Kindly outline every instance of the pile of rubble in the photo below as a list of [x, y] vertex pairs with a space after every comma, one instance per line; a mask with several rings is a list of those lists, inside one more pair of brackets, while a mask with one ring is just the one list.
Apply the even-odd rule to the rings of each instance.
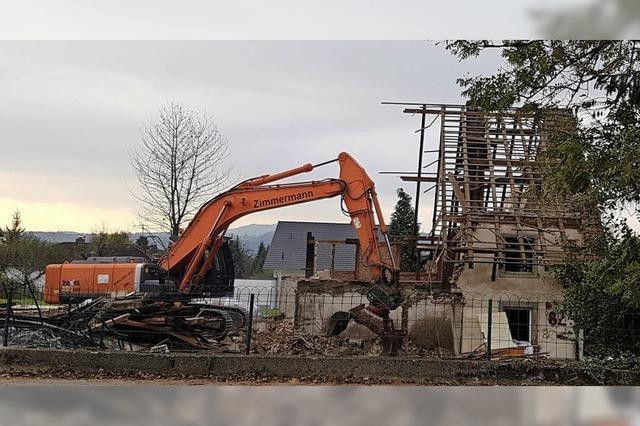
[[[32, 347], [61, 348], [82, 347], [140, 351], [167, 352], [178, 350], [202, 350], [217, 352], [245, 352], [247, 314], [243, 308], [182, 300], [150, 298], [143, 294], [136, 293], [120, 299], [98, 298], [85, 301], [75, 307], [65, 306], [48, 306], [44, 310], [34, 306], [13, 307], [9, 322], [8, 344]], [[290, 356], [344, 357], [348, 356], [377, 357], [384, 353], [381, 338], [353, 320], [343, 330], [332, 336], [307, 332], [304, 327], [296, 327], [293, 320], [278, 316], [253, 322], [250, 353]], [[418, 357], [443, 355], [423, 349], [404, 338], [397, 356]], [[0, 325], [4, 323], [5, 312], [0, 307]], [[2, 337], [2, 326], [0, 326], [0, 340]]]
[[[377, 357], [382, 354], [382, 347], [379, 338], [368, 335], [360, 337], [342, 335], [334, 336], [325, 336], [305, 333], [295, 328], [292, 320], [266, 322], [263, 327], [253, 332], [251, 352], [260, 354], [335, 357], [350, 356]], [[397, 356], [418, 356], [422, 357], [433, 355], [431, 352], [416, 346], [406, 338]]]
[[343, 338], [339, 336], [328, 337], [303, 333], [298, 331], [291, 320], [267, 323], [252, 334], [252, 352], [260, 354], [289, 355], [312, 355], [329, 357], [336, 356], [350, 356], [354, 355], [365, 356], [379, 356], [381, 350], [375, 339], [365, 339]]
[[[38, 329], [34, 330], [30, 329], [21, 329], [13, 327], [9, 327], [7, 331], [7, 341], [8, 345], [18, 345], [26, 347], [30, 347], [39, 348], [37, 347], [59, 348], [62, 346], [60, 338], [56, 336], [54, 332], [48, 329]], [[0, 341], [4, 341], [4, 329], [0, 327]]]

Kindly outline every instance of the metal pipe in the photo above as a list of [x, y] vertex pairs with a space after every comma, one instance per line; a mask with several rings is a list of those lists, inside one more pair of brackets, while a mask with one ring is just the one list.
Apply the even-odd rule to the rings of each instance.
[[314, 167], [311, 163], [307, 163], [303, 165], [283, 172], [282, 172], [271, 175], [266, 175], [251, 179], [239, 185], [239, 187], [259, 186], [279, 180], [300, 174], [312, 171]]
[[313, 168], [315, 169], [315, 168], [323, 166], [331, 163], [336, 162], [340, 159], [337, 158], [323, 162], [312, 165]]
[[395, 258], [393, 254], [389, 239], [387, 234], [385, 232], [383, 235], [388, 249], [392, 264], [393, 267], [397, 269], [398, 267], [396, 263]]
[[373, 204], [378, 222], [379, 227], [381, 234], [387, 234], [387, 227], [385, 223], [384, 219], [377, 195], [374, 189], [371, 189], [369, 194]]
[[[421, 192], [421, 185], [422, 167], [424, 147], [425, 124], [426, 114], [422, 114], [421, 118], [420, 137], [419, 150], [417, 172], [416, 188], [415, 203], [414, 218], [412, 232], [412, 234], [415, 238], [418, 234], [418, 227], [419, 207]], [[416, 278], [419, 279], [420, 269], [420, 251], [416, 249], [415, 244], [412, 248], [412, 256], [415, 260], [415, 266]], [[425, 104], [422, 108], [426, 108]]]

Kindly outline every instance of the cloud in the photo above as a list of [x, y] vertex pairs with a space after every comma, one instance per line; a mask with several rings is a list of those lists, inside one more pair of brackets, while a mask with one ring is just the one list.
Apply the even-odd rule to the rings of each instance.
[[392, 39], [396, 40], [457, 37], [474, 38], [491, 36], [496, 37], [522, 36], [533, 29], [526, 12], [532, 1], [486, 0], [482, 2], [438, 2], [419, 0], [405, 0], [399, 3], [382, 0], [326, 0], [322, 2], [302, 2], [294, 0], [246, 0], [239, 2], [207, 0], [184, 0], [179, 4], [166, 0], [111, 0], [107, 2], [90, 2], [75, 0], [22, 0], [5, 6], [0, 17], [0, 34], [3, 38], [110, 39], [284, 39]]
[[[158, 106], [170, 99], [180, 100], [193, 109], [205, 109], [213, 115], [229, 141], [234, 175], [238, 179], [284, 170], [308, 162], [318, 162], [335, 157], [341, 151], [350, 152], [365, 167], [376, 182], [386, 216], [395, 205], [395, 189], [400, 186], [412, 191], [412, 187], [392, 176], [377, 174], [385, 170], [411, 171], [416, 168], [418, 118], [405, 115], [400, 108], [380, 105], [383, 100], [461, 102], [455, 78], [466, 73], [487, 73], [494, 70], [498, 56], [460, 63], [440, 46], [421, 41], [398, 42], [0, 42], [0, 90], [3, 94], [0, 117], [3, 166], [0, 176], [0, 193], [29, 207], [33, 203], [65, 203], [89, 209], [104, 209], [120, 213], [97, 213], [118, 227], [128, 227], [136, 205], [127, 188], [134, 180], [128, 157], [139, 141], [139, 132], [157, 113]], [[278, 210], [247, 217], [244, 222], [272, 223], [279, 219], [345, 220], [337, 206], [329, 202], [286, 210]], [[316, 179], [338, 176], [334, 165], [300, 178]], [[76, 218], [65, 223], [42, 222], [39, 227], [52, 226], [75, 230]], [[422, 210], [421, 220], [424, 225], [431, 223], [428, 209]], [[429, 135], [427, 147], [437, 143], [437, 135]], [[425, 207], [432, 201], [432, 192], [422, 199]]]

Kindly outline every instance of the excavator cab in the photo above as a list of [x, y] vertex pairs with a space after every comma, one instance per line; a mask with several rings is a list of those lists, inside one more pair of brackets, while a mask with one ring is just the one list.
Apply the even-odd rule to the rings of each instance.
[[233, 297], [234, 293], [235, 270], [235, 266], [228, 240], [225, 240], [216, 254], [214, 261], [210, 269], [205, 273], [201, 288], [191, 291], [207, 297]]

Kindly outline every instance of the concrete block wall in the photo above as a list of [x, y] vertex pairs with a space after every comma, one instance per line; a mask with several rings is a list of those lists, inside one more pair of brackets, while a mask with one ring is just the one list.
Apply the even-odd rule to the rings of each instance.
[[[405, 330], [410, 341], [416, 346], [444, 354], [456, 355], [484, 349], [486, 338], [486, 323], [488, 315], [488, 300], [493, 299], [492, 313], [493, 323], [493, 348], [516, 347], [512, 342], [504, 311], [504, 307], [519, 307], [531, 309], [531, 344], [539, 347], [540, 352], [548, 353], [550, 358], [575, 359], [576, 347], [571, 324], [557, 317], [557, 299], [551, 298], [516, 296], [497, 293], [477, 294], [469, 293], [463, 298], [434, 298], [423, 289], [405, 288], [407, 295], [405, 304], [391, 314], [395, 328]], [[332, 280], [312, 280], [285, 277], [282, 281], [279, 297], [279, 310], [306, 334], [327, 335], [329, 322], [334, 314], [347, 311], [360, 304], [367, 304], [366, 294], [369, 284], [357, 282], [343, 282]], [[350, 337], [357, 337], [351, 332]], [[362, 338], [371, 337], [363, 334]]]

